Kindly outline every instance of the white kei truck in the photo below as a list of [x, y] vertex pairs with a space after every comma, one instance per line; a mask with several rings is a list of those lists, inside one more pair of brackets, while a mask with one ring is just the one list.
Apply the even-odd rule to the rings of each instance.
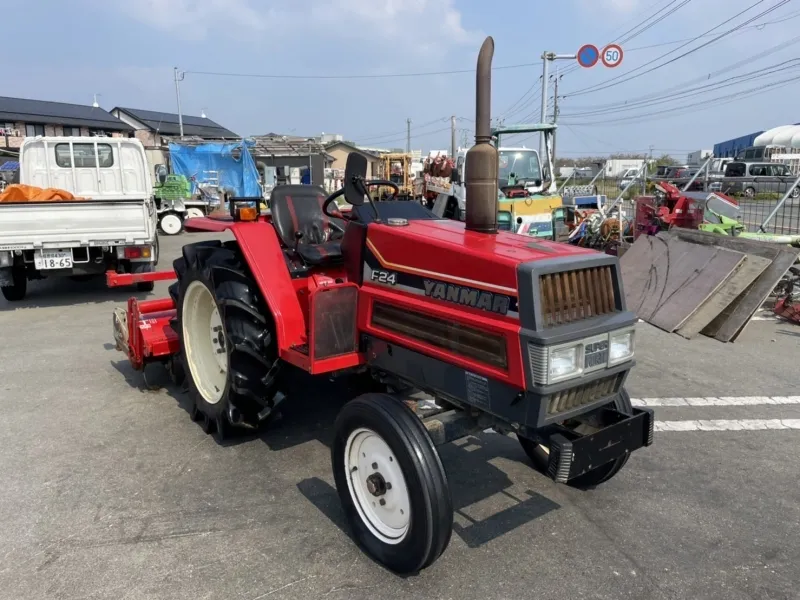
[[[42, 201], [0, 202], [0, 288], [5, 299], [11, 303], [25, 298], [28, 280], [66, 276], [80, 280], [102, 275], [108, 270], [124, 273], [152, 272], [158, 260], [158, 241], [156, 208], [146, 154], [141, 141], [132, 138], [78, 137], [37, 137], [25, 138], [20, 150], [19, 183], [39, 187], [65, 190], [82, 199]], [[153, 282], [136, 284], [140, 291], [152, 291]]]

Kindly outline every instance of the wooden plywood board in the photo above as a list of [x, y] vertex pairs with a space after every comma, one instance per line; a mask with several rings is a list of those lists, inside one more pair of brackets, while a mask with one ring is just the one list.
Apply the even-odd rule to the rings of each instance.
[[620, 260], [627, 306], [642, 319], [670, 333], [678, 328], [722, 285], [745, 258], [743, 253], [730, 250], [711, 245], [693, 244], [663, 233], [653, 236], [642, 236]]
[[745, 255], [745, 259], [724, 283], [694, 312], [675, 332], [689, 340], [699, 333], [741, 296], [772, 263], [771, 259], [750, 255]]
[[761, 307], [781, 278], [800, 255], [800, 249], [766, 242], [685, 229], [676, 229], [669, 232], [680, 239], [706, 245], [714, 245], [746, 253], [751, 256], [757, 256], [770, 259], [771, 263], [751, 285], [717, 317], [702, 330], [702, 334], [724, 342], [732, 342], [740, 335], [756, 311]]

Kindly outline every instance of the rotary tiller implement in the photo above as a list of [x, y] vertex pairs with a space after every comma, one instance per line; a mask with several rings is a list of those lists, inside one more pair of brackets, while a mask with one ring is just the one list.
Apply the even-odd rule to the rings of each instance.
[[[368, 191], [375, 186], [397, 187], [389, 181], [366, 181], [366, 158], [354, 152], [348, 157], [344, 188], [326, 198], [323, 189], [306, 185], [281, 185], [272, 190], [270, 215], [262, 215], [255, 199], [230, 199], [230, 215], [190, 219], [187, 230], [233, 233], [234, 241], [188, 243], [174, 264], [174, 273], [108, 277], [111, 285], [174, 277], [168, 299], [139, 302], [133, 299], [113, 316], [116, 342], [138, 370], [151, 362], [163, 362], [190, 393], [193, 419], [221, 439], [235, 426], [259, 427], [283, 400], [281, 369], [287, 363], [314, 375], [359, 377], [370, 391], [347, 402], [335, 421], [331, 457], [337, 490], [356, 540], [366, 552], [396, 572], [412, 573], [433, 563], [448, 545], [453, 525], [453, 510], [447, 478], [435, 446], [488, 427], [517, 436], [535, 468], [558, 482], [584, 488], [600, 484], [618, 473], [634, 450], [652, 444], [653, 412], [632, 407], [623, 385], [633, 364], [636, 315], [626, 310], [618, 259], [592, 250], [497, 231], [497, 156], [489, 125], [490, 76], [494, 42], [487, 38], [478, 57], [476, 139], [466, 158], [466, 222], [440, 219], [417, 202], [371, 202]], [[340, 212], [335, 202], [342, 195], [353, 209]], [[433, 401], [414, 403], [422, 391]]]

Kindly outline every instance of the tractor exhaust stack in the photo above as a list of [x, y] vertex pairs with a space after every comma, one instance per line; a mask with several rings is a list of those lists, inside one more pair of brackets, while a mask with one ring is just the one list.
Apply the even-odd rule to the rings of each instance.
[[487, 37], [481, 47], [478, 57], [476, 79], [476, 144], [467, 152], [465, 168], [466, 200], [466, 230], [484, 233], [496, 234], [498, 229], [498, 151], [491, 142], [491, 67], [494, 49], [493, 37]]

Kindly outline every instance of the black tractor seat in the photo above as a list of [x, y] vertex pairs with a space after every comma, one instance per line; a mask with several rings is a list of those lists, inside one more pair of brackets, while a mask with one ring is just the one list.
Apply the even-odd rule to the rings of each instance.
[[[322, 213], [322, 207], [327, 196], [322, 187], [308, 185], [282, 185], [274, 188], [271, 193], [270, 206], [273, 224], [282, 243], [289, 252], [296, 248], [297, 255], [307, 264], [314, 266], [332, 265], [342, 261], [341, 244], [345, 222], [340, 219], [333, 219]], [[297, 232], [303, 233], [298, 242]]]

